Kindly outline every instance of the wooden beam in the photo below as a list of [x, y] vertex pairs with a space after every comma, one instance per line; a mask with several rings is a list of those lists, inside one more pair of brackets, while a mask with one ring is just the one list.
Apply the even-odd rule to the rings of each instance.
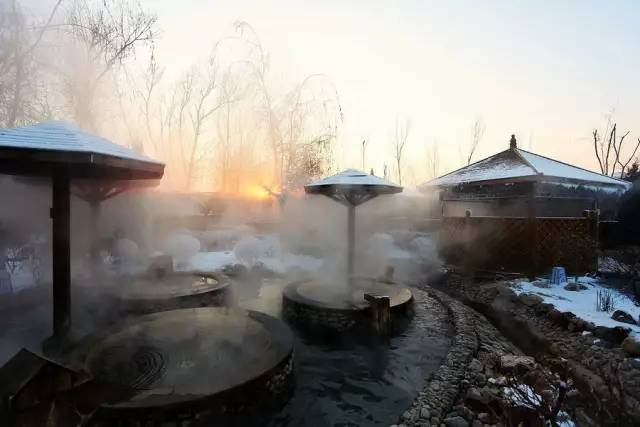
[[70, 249], [70, 181], [68, 169], [60, 166], [53, 175], [52, 208], [52, 227], [53, 243], [52, 247], [53, 267], [53, 328], [54, 338], [59, 341], [64, 341], [68, 336], [71, 325], [71, 298]]
[[373, 327], [380, 336], [389, 336], [391, 329], [390, 300], [390, 296], [376, 295], [365, 293], [363, 298], [370, 304]]

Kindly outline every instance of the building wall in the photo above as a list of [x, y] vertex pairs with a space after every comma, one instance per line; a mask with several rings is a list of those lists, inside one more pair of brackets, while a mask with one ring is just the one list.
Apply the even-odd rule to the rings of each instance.
[[[504, 183], [488, 185], [462, 185], [445, 190], [441, 195], [442, 203], [442, 216], [447, 217], [464, 217], [469, 210], [472, 216], [485, 217], [528, 217], [533, 211], [536, 217], [582, 217], [585, 210], [601, 209], [601, 218], [609, 220], [615, 219], [621, 193], [608, 188], [585, 185], [543, 182], [534, 183], [530, 182], [521, 182], [517, 183]], [[533, 207], [530, 198], [534, 196]]]

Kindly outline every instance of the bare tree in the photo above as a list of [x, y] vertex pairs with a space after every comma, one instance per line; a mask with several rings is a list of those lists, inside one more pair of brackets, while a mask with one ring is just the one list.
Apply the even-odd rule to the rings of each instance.
[[215, 56], [210, 59], [210, 67], [207, 71], [203, 79], [202, 84], [197, 90], [195, 97], [195, 102], [189, 114], [192, 127], [192, 140], [189, 147], [182, 146], [181, 150], [187, 189], [190, 189], [193, 183], [196, 162], [200, 139], [205, 123], [223, 104], [215, 92], [218, 87], [217, 75], [218, 71]]
[[607, 115], [607, 125], [604, 133], [602, 134], [595, 128], [592, 133], [594, 151], [601, 173], [613, 177], [617, 174], [621, 176], [626, 173], [630, 165], [635, 158], [637, 152], [640, 147], [640, 138], [637, 139], [637, 143], [630, 152], [624, 149], [627, 145], [623, 145], [631, 131], [627, 131], [618, 136], [617, 125], [613, 120], [612, 113]]
[[37, 51], [46, 33], [51, 27], [62, 0], [58, 0], [51, 9], [47, 19], [44, 23], [29, 21], [27, 17], [16, 0], [12, 0], [0, 5], [0, 124], [11, 128], [19, 123], [40, 119], [39, 113], [47, 113], [47, 102], [40, 92], [42, 85], [38, 84], [38, 67], [35, 61]]
[[486, 129], [484, 122], [479, 115], [475, 120], [472, 127], [471, 135], [472, 137], [467, 156], [466, 161], [468, 166], [471, 162], [474, 154], [476, 150], [479, 143], [483, 137]]
[[135, 53], [136, 49], [144, 44], [152, 43], [155, 35], [156, 16], [145, 12], [137, 0], [76, 0], [68, 11], [65, 26], [73, 40], [81, 46], [85, 59], [80, 73], [76, 68], [68, 72], [67, 79], [69, 100], [72, 107], [73, 115], [78, 123], [91, 129], [96, 129], [96, 119], [94, 109], [97, 88], [107, 74]]
[[426, 153], [426, 165], [427, 179], [434, 179], [439, 176], [440, 166], [439, 151], [436, 141], [434, 144], [427, 148]]
[[259, 37], [251, 25], [240, 20], [235, 25], [241, 40], [250, 47], [249, 58], [245, 61], [250, 66], [262, 99], [266, 122], [266, 134], [272, 154], [273, 168], [273, 177], [279, 184], [282, 189], [289, 185], [298, 185], [305, 174], [300, 168], [300, 157], [316, 160], [302, 163], [307, 165], [308, 179], [316, 173], [316, 161], [321, 161], [323, 169], [328, 166], [331, 146], [337, 135], [338, 123], [342, 121], [342, 110], [337, 90], [331, 80], [325, 74], [311, 74], [306, 77], [282, 98], [278, 99], [272, 94], [267, 82], [269, 66], [269, 57], [261, 45]]
[[402, 169], [401, 171], [402, 155], [410, 132], [411, 124], [410, 120], [405, 120], [401, 122], [400, 119], [396, 119], [396, 123], [394, 137], [392, 143], [393, 154], [397, 169], [397, 173], [398, 183], [402, 186]]

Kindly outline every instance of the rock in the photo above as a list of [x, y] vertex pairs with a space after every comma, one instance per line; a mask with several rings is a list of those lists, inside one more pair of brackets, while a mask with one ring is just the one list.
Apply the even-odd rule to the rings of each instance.
[[474, 407], [474, 404], [478, 404], [485, 405], [489, 402], [485, 395], [478, 389], [474, 387], [468, 389], [466, 396], [466, 399], [470, 406]]
[[622, 348], [629, 357], [640, 357], [640, 341], [637, 341], [633, 336], [628, 336], [622, 341], [621, 346]]
[[566, 393], [565, 398], [566, 402], [570, 405], [572, 406], [576, 405], [580, 402], [581, 398], [579, 391], [575, 389], [571, 389]]
[[579, 291], [587, 289], [588, 288], [584, 285], [579, 283], [570, 283], [566, 285], [565, 285], [564, 289], [570, 291]]
[[543, 302], [543, 298], [541, 296], [533, 294], [521, 294], [519, 297], [520, 301], [524, 304], [529, 307], [533, 307]]
[[595, 339], [593, 342], [593, 347], [598, 348], [602, 348], [609, 349], [613, 348], [614, 345], [609, 341], [602, 339]]
[[587, 325], [587, 324], [583, 319], [577, 318], [575, 322], [575, 331], [580, 332], [585, 330]]
[[401, 419], [405, 421], [413, 421], [414, 419], [414, 412], [410, 411], [412, 410], [407, 410], [402, 414]]
[[478, 420], [474, 420], [472, 423], [472, 427], [481, 427], [483, 426], [482, 422]]
[[546, 280], [541, 280], [539, 279], [534, 281], [530, 283], [534, 286], [542, 288], [551, 288], [551, 284]]
[[560, 326], [564, 328], [568, 325], [568, 320], [564, 315], [563, 313], [555, 309], [550, 310], [547, 315], [549, 319]]
[[472, 359], [468, 366], [468, 369], [473, 372], [482, 372], [483, 370], [483, 366], [481, 362], [477, 359], [476, 358]]
[[551, 304], [546, 303], [542, 303], [535, 306], [534, 309], [536, 315], [541, 316], [546, 314], [553, 309], [553, 305]]
[[491, 421], [491, 417], [489, 413], [483, 412], [478, 414], [477, 419], [483, 423], [488, 423]]
[[584, 427], [595, 427], [599, 426], [599, 423], [595, 421], [588, 416], [586, 415], [585, 411], [581, 408], [577, 408], [575, 411], [575, 420], [577, 424], [578, 425]]
[[555, 399], [555, 395], [552, 390], [546, 389], [545, 389], [540, 394], [544, 401], [549, 403], [553, 403]]
[[468, 421], [472, 421], [474, 417], [474, 414], [470, 409], [463, 405], [458, 405], [454, 408], [456, 412], [456, 413], [464, 418]]
[[600, 326], [595, 327], [594, 335], [597, 337], [605, 340], [617, 345], [620, 345], [624, 339], [629, 335], [630, 329], [626, 328], [618, 327], [611, 328]]
[[444, 419], [444, 424], [448, 427], [469, 427], [469, 423], [463, 418], [459, 416], [453, 416], [455, 417], [451, 417]]
[[614, 311], [611, 317], [613, 320], [624, 323], [635, 325], [637, 325], [637, 321], [628, 313], [622, 310], [618, 310]]
[[517, 371], [521, 372], [525, 372], [530, 370], [534, 368], [536, 364], [534, 358], [529, 356], [503, 355], [500, 359], [500, 368], [503, 373], [512, 373]]
[[428, 420], [431, 418], [430, 411], [426, 408], [421, 408], [420, 411], [420, 418], [427, 420]]

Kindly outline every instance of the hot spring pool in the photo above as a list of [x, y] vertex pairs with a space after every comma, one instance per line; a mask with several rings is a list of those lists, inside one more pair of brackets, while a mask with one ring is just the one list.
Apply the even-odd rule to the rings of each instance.
[[[295, 341], [296, 385], [293, 397], [283, 409], [268, 419], [250, 419], [236, 416], [225, 420], [203, 420], [196, 425], [201, 426], [216, 424], [257, 426], [374, 426], [395, 424], [400, 416], [410, 405], [424, 385], [424, 381], [440, 364], [450, 347], [451, 335], [446, 310], [436, 301], [420, 291], [412, 290], [416, 299], [415, 314], [409, 326], [386, 342], [374, 337], [354, 339], [342, 334], [334, 334], [321, 340], [307, 335], [294, 327]], [[265, 281], [260, 288], [258, 297], [241, 301], [240, 306], [278, 316], [283, 284], [276, 281]]]

